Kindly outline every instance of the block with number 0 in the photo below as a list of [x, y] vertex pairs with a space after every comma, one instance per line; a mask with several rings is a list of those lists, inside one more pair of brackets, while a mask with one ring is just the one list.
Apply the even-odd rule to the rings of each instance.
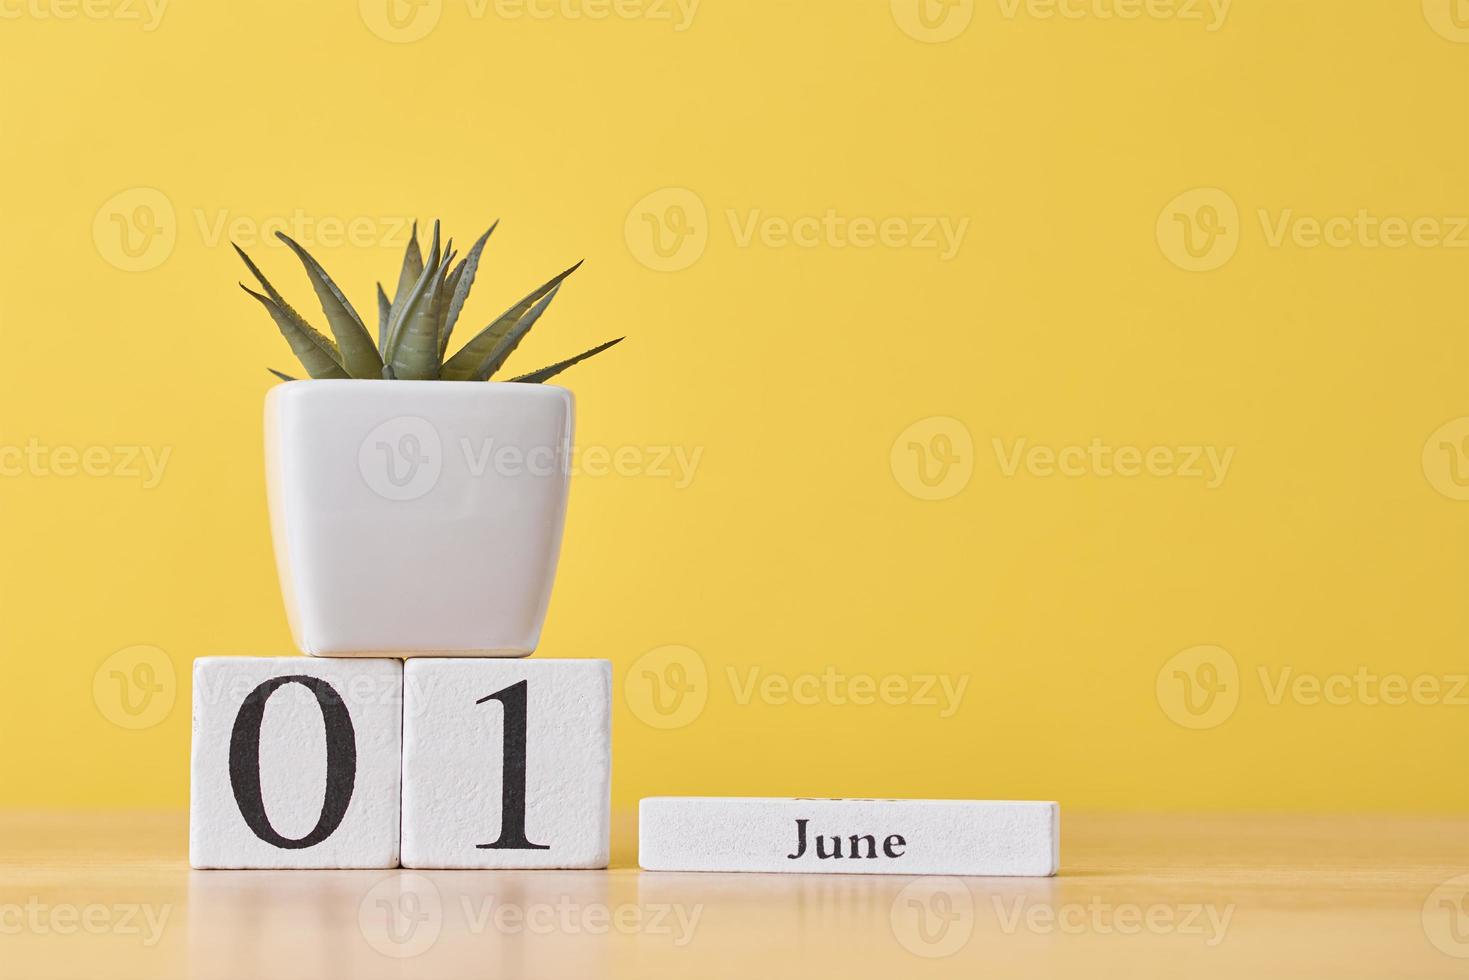
[[190, 828], [190, 864], [196, 868], [392, 868], [398, 864], [402, 697], [402, 662], [395, 660], [322, 660], [300, 657], [276, 658], [209, 657], [194, 661]]
[[404, 867], [460, 869], [604, 869], [609, 863], [611, 667], [606, 660], [507, 660], [417, 658], [405, 664], [404, 685], [402, 860]]

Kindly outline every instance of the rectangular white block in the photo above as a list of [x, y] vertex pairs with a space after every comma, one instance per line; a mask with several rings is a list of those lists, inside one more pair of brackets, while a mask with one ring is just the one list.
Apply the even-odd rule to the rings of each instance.
[[1053, 802], [1001, 801], [655, 797], [640, 802], [639, 864], [649, 871], [779, 872], [981, 876], [1051, 876], [1059, 867], [1059, 805]]
[[607, 660], [506, 660], [418, 658], [406, 663], [403, 762], [402, 860], [405, 867], [463, 869], [606, 868], [610, 857], [611, 666]]
[[209, 657], [195, 660], [193, 675], [193, 726], [191, 763], [190, 864], [196, 868], [390, 868], [398, 865], [402, 715], [402, 662], [395, 660], [327, 660], [302, 657], [264, 658]]

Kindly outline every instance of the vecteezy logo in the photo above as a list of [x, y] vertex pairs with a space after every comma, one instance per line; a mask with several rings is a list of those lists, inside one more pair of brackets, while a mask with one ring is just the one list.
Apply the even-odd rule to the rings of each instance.
[[628, 670], [624, 679], [624, 697], [630, 709], [644, 723], [659, 729], [677, 729], [692, 723], [704, 710], [709, 694], [708, 672], [704, 660], [696, 651], [684, 646], [670, 645], [651, 650], [639, 657]]
[[136, 730], [150, 728], [164, 720], [170, 713], [176, 699], [177, 687], [173, 664], [165, 652], [155, 646], [139, 645], [119, 650], [104, 660], [93, 675], [93, 697], [100, 713], [110, 721], [122, 728]]
[[1158, 672], [1156, 679], [1156, 694], [1159, 705], [1171, 720], [1183, 727], [1193, 729], [1210, 729], [1224, 723], [1234, 712], [1240, 698], [1240, 681], [1237, 663], [1227, 651], [1217, 646], [1202, 645], [1186, 649], [1172, 656]]
[[950, 498], [963, 491], [972, 477], [974, 461], [973, 440], [966, 426], [957, 419], [944, 416], [933, 416], [914, 422], [900, 433], [890, 449], [890, 466], [895, 479], [904, 490], [921, 500], [936, 501]]
[[1156, 226], [1156, 235], [1159, 246], [1165, 256], [1182, 269], [1199, 272], [1217, 269], [1231, 259], [1237, 250], [1240, 238], [1240, 220], [1237, 206], [1228, 194], [1218, 188], [1204, 187], [1184, 192], [1169, 202], [1159, 214]]
[[892, 14], [897, 25], [908, 35], [918, 41], [929, 43], [939, 43], [951, 40], [965, 31], [972, 20], [974, 9], [974, 0], [891, 0]]
[[400, 872], [381, 879], [367, 892], [359, 906], [358, 917], [359, 931], [371, 947], [383, 955], [399, 959], [417, 956], [431, 948], [439, 938], [443, 922], [442, 900], [436, 885], [424, 875]]
[[1435, 947], [1447, 955], [1457, 958], [1469, 958], [1469, 875], [1459, 875], [1443, 882], [1429, 894], [1422, 908], [1422, 925], [1426, 936]]
[[146, 271], [161, 265], [173, 252], [177, 235], [177, 223], [172, 203], [161, 191], [147, 187], [135, 187], [118, 193], [103, 203], [94, 216], [93, 231], [94, 244], [102, 257], [118, 269], [131, 272]]
[[428, 420], [418, 417], [404, 416], [387, 420], [372, 430], [361, 442], [358, 456], [359, 470], [368, 487], [385, 499], [396, 501], [416, 500], [427, 494], [437, 485], [443, 466], [442, 441], [436, 428]]
[[915, 879], [898, 892], [890, 909], [890, 923], [894, 936], [905, 949], [923, 958], [940, 958], [950, 956], [962, 949], [970, 940], [974, 927], [973, 899], [966, 885], [960, 879], [949, 877], [926, 877]]
[[359, 0], [359, 12], [362, 19], [372, 33], [384, 40], [394, 43], [409, 43], [422, 39], [436, 27], [442, 14], [442, 0]]
[[1433, 433], [1423, 445], [1422, 462], [1424, 474], [1431, 486], [1446, 497], [1460, 501], [1469, 500], [1469, 415], [1446, 423]]
[[631, 254], [643, 265], [656, 271], [671, 272], [683, 270], [694, 264], [702, 255], [707, 245], [709, 234], [709, 222], [704, 202], [693, 192], [684, 188], [671, 187], [658, 190], [639, 200], [629, 212], [625, 222], [625, 238]]
[[1425, 18], [1434, 31], [1446, 39], [1458, 43], [1469, 43], [1469, 0], [1422, 0], [1422, 7]]

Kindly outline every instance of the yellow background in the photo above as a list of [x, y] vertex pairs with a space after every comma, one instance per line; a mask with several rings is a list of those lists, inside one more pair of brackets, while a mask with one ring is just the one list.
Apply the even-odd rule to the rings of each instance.
[[[68, 0], [5, 0], [0, 39], [0, 447], [165, 447], [172, 454], [155, 488], [119, 472], [63, 477], [29, 466], [0, 478], [0, 806], [182, 806], [187, 798], [189, 661], [205, 654], [289, 654], [264, 505], [260, 421], [267, 366], [295, 367], [276, 330], [234, 284], [243, 274], [219, 221], [366, 219], [377, 239], [363, 248], [304, 240], [369, 315], [373, 281], [397, 274], [396, 217], [442, 217], [463, 243], [500, 217], [465, 324], [473, 328], [566, 263], [588, 259], [511, 365], [529, 369], [622, 333], [626, 344], [565, 376], [578, 397], [580, 445], [701, 451], [693, 482], [677, 487], [642, 449], [628, 475], [577, 475], [560, 573], [541, 655], [610, 657], [616, 670], [615, 803], [657, 793], [1058, 798], [1067, 807], [1465, 811], [1469, 691], [1450, 692], [1469, 667], [1469, 508], [1438, 443], [1469, 434], [1469, 231], [1469, 11], [1457, 27], [1448, 3], [1237, 0], [1217, 26], [1159, 13], [1111, 18], [1112, 0], [1072, 0], [1079, 17], [1045, 17], [1046, 4], [961, 3], [948, 12], [955, 37], [931, 44], [901, 2], [703, 0], [685, 31], [640, 3], [604, 19], [574, 18], [575, 0], [540, 19], [449, 0], [397, 13], [439, 19], [420, 41], [397, 42], [372, 3], [174, 1], [152, 30], [107, 2], [67, 20]], [[1235, 453], [1219, 486], [1188, 476], [1006, 473], [993, 445], [1087, 446], [1095, 437], [1108, 447], [1204, 446]], [[933, 674], [967, 686], [959, 707], [740, 699], [750, 671], [794, 679], [831, 668], [880, 681]], [[1359, 671], [1440, 679], [1443, 696], [1395, 706], [1352, 692], [1342, 705], [1268, 696], [1285, 671], [1325, 678]], [[1379, 246], [1355, 229], [1340, 247], [1271, 239], [1276, 221], [1370, 214], [1431, 221], [1453, 245]], [[744, 242], [749, 217], [823, 217], [900, 221], [890, 244]], [[158, 648], [156, 716], [133, 728], [114, 700], [109, 657], [137, 646]], [[141, 220], [135, 187], [166, 197], [173, 250], [125, 272], [113, 215]], [[1230, 202], [1210, 271], [1182, 269], [1169, 202], [1195, 188], [1181, 216]], [[1191, 728], [1171, 686], [1199, 674], [1199, 658], [1238, 671], [1219, 717]], [[922, 501], [908, 442], [935, 449], [945, 433], [968, 484]], [[705, 685], [673, 728], [646, 707], [650, 674], [668, 679], [671, 657]], [[251, 251], [301, 310], [322, 321], [292, 256], [269, 242]], [[930, 216], [970, 222], [956, 256], [898, 242]], [[639, 229], [680, 227], [694, 221], [677, 271], [666, 271]]]

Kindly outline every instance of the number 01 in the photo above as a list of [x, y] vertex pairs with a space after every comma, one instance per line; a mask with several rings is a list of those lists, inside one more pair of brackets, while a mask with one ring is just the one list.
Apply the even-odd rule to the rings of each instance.
[[[230, 780], [239, 809], [249, 829], [260, 839], [282, 849], [309, 848], [329, 838], [343, 821], [352, 797], [356, 779], [357, 759], [355, 733], [348, 708], [330, 683], [315, 677], [295, 675], [275, 678], [256, 687], [246, 698], [233, 725], [229, 760]], [[327, 750], [327, 784], [318, 824], [303, 838], [285, 838], [272, 827], [265, 810], [260, 777], [260, 737], [266, 702], [277, 689], [287, 684], [301, 684], [314, 694], [322, 711]], [[502, 758], [502, 817], [499, 838], [492, 843], [477, 845], [477, 849], [548, 850], [549, 846], [530, 842], [526, 834], [527, 703], [528, 683], [522, 680], [475, 702], [500, 701], [504, 711]]]

